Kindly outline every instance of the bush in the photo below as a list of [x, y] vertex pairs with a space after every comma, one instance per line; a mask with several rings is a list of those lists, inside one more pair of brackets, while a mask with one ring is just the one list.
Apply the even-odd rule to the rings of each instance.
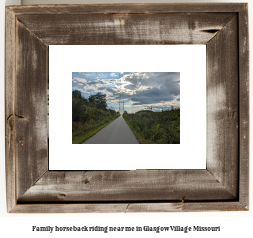
[[157, 112], [147, 111], [141, 111], [137, 113], [133, 114], [128, 114], [124, 113], [123, 116], [126, 121], [135, 134], [138, 139], [140, 143], [145, 143], [168, 144], [180, 144], [180, 109], [175, 109], [170, 111]]

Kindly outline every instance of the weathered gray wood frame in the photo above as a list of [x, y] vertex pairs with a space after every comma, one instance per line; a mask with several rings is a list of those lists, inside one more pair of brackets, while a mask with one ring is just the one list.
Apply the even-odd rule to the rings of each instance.
[[[249, 76], [248, 12], [247, 4], [219, 3], [211, 4], [168, 4], [70, 5], [18, 6], [6, 7], [6, 149], [7, 211], [17, 213], [74, 212], [143, 212], [248, 210], [249, 196]], [[48, 49], [50, 44], [174, 44], [207, 44], [207, 170], [148, 170], [126, 171], [48, 171], [47, 104], [48, 70]], [[196, 140], [196, 150], [199, 145]], [[194, 156], [189, 154], [189, 159]]]

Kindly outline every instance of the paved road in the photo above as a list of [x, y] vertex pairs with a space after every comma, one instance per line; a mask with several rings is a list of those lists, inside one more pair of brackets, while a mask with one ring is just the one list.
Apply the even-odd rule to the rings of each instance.
[[119, 117], [111, 123], [98, 132], [93, 136], [84, 142], [82, 143], [85, 144], [139, 144], [139, 143], [134, 134], [125, 121], [123, 117]]

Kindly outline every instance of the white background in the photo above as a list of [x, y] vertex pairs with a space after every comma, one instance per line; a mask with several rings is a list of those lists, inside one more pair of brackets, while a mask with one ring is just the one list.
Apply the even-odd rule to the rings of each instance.
[[[206, 169], [206, 45], [169, 45], [163, 46], [159, 45], [141, 46], [122, 45], [106, 46], [59, 46], [51, 45], [49, 49], [49, 141], [49, 170], [123, 170], [146, 169]], [[72, 72], [180, 72], [180, 144], [126, 145], [117, 145], [113, 144], [107, 145], [84, 144], [72, 145]], [[120, 52], [120, 58], [115, 56]], [[199, 108], [194, 111], [194, 107]]]
[[[1, 20], [0, 30], [1, 34], [0, 42], [1, 58], [0, 70], [1, 74], [0, 86], [1, 90], [1, 115], [0, 132], [1, 136], [0, 163], [0, 209], [1, 235], [4, 237], [15, 237], [25, 236], [31, 238], [36, 235], [30, 231], [33, 224], [38, 226], [57, 225], [101, 225], [119, 226], [142, 225], [166, 225], [170, 224], [182, 226], [186, 224], [193, 225], [221, 225], [221, 233], [194, 233], [190, 234], [174, 233], [168, 233], [160, 234], [157, 236], [186, 237], [213, 237], [251, 237], [253, 233], [252, 230], [253, 217], [252, 196], [252, 187], [253, 181], [251, 175], [250, 194], [250, 212], [230, 212], [176, 213], [148, 213], [110, 214], [6, 214], [6, 207], [5, 178], [5, 154], [4, 123], [5, 119], [4, 112], [4, 26], [4, 9], [5, 5], [20, 4], [18, 0], [8, 0], [0, 2]], [[69, 1], [54, 0], [48, 1], [36, 1], [28, 0], [22, 2], [31, 4], [52, 3], [103, 3], [111, 3], [116, 2], [120, 3], [156, 2], [153, 0], [138, 1], [116, 0], [109, 0], [105, 1], [99, 0], [75, 1], [77, 0]], [[252, 20], [253, 8], [252, 10], [253, 2], [242, 0], [227, 0], [215, 1], [207, 0], [210, 2], [249, 2], [249, 16], [250, 38], [250, 45], [253, 45], [252, 36], [252, 28], [253, 24]], [[77, 234], [71, 233], [54, 233], [49, 236], [58, 237], [77, 236]], [[165, 1], [161, 0], [158, 2], [208, 2], [196, 0], [186, 1]], [[136, 233], [120, 234], [124, 237], [134, 236], [138, 237]], [[141, 233], [147, 237], [156, 236], [154, 233]], [[49, 234], [41, 232], [36, 234], [39, 238]], [[253, 85], [251, 82], [249, 90], [253, 91]], [[93, 236], [99, 234], [103, 237], [103, 233], [93, 233]], [[250, 163], [250, 170], [252, 175], [252, 163]], [[250, 134], [252, 134], [252, 125], [250, 129]], [[119, 233], [114, 233], [115, 237], [119, 235]], [[81, 233], [80, 238], [86, 235]], [[251, 99], [251, 106], [253, 104], [253, 100]], [[249, 57], [252, 59], [252, 52]], [[114, 234], [107, 234], [108, 237]], [[250, 145], [252, 149], [252, 139]], [[252, 72], [252, 63], [250, 71]]]

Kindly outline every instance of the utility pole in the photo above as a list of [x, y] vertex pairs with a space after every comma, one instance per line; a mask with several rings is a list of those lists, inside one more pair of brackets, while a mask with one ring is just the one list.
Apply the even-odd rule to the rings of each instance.
[[123, 114], [124, 112], [124, 100], [123, 102]]

